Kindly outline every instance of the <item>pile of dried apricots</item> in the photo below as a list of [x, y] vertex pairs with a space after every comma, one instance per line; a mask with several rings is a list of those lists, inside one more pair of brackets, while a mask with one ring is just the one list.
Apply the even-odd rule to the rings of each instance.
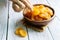
[[45, 5], [38, 5], [40, 6], [35, 6], [33, 7], [33, 11], [30, 11], [28, 8], [26, 9], [27, 11], [25, 15], [27, 17], [32, 20], [40, 21], [44, 20], [48, 20], [52, 17], [53, 13], [53, 11], [48, 7], [43, 6]]

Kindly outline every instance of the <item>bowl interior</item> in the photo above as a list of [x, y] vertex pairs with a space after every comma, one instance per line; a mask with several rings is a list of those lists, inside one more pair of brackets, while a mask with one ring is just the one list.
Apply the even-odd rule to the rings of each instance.
[[27, 10], [26, 9], [25, 11], [26, 7], [23, 12], [24, 18], [28, 20], [28, 21], [37, 22], [44, 22], [52, 20], [55, 16], [55, 13], [53, 8], [47, 5], [43, 4], [36, 4], [32, 6], [44, 5], [44, 6], [49, 8], [53, 11], [53, 15], [52, 16], [49, 20], [45, 20], [39, 21], [32, 20], [26, 17], [24, 14], [26, 14]]

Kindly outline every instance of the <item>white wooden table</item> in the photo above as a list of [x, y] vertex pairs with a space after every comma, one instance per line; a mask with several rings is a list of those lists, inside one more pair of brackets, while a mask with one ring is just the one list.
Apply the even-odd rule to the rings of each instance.
[[[19, 24], [16, 24], [17, 22], [23, 18], [22, 12], [16, 13], [18, 12], [14, 12], [14, 10], [12, 8], [12, 2], [11, 2], [7, 0], [7, 3], [4, 2], [3, 5], [1, 2], [0, 5], [0, 40], [60, 40], [60, 0], [29, 0], [32, 4], [36, 4], [36, 3], [49, 5], [52, 6], [55, 10], [56, 16], [53, 21], [48, 24], [48, 26], [44, 32], [37, 32], [31, 29], [27, 28], [22, 24], [21, 25], [21, 21]], [[24, 28], [27, 32], [28, 33], [27, 37], [23, 38], [16, 35], [14, 33], [15, 29], [19, 26], [20, 26]], [[1, 6], [1, 4], [2, 4], [2, 5]]]

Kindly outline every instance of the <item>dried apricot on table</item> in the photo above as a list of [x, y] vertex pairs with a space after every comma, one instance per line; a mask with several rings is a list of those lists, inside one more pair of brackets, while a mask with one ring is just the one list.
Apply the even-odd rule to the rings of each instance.
[[16, 35], [19, 35], [19, 30], [22, 28], [17, 28], [15, 32]]
[[20, 27], [16, 29], [15, 34], [22, 37], [26, 37], [27, 36], [27, 32], [22, 28], [20, 28]]
[[27, 33], [25, 30], [19, 30], [19, 35], [22, 37], [26, 37]]

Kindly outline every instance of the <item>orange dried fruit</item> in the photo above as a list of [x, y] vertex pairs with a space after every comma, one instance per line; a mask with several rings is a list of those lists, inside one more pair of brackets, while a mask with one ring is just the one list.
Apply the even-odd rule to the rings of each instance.
[[42, 14], [38, 15], [42, 18], [46, 19], [46, 20], [51, 18], [51, 16], [47, 13]]
[[44, 5], [40, 5], [39, 7], [40, 9], [46, 7]]
[[[53, 13], [53, 12], [50, 8], [43, 5], [38, 5], [40, 6], [35, 6], [33, 7], [33, 11], [27, 12], [28, 16], [27, 16], [29, 19], [39, 21], [44, 20], [48, 20], [52, 17]], [[31, 14], [31, 15], [30, 16], [30, 14]]]
[[26, 37], [27, 33], [25, 30], [19, 30], [19, 35], [22, 37]]
[[38, 8], [34, 7], [33, 8], [32, 15], [36, 15], [34, 16], [39, 15], [40, 12]]
[[19, 35], [19, 30], [22, 28], [17, 28], [15, 32], [15, 34]]
[[22, 37], [26, 37], [27, 36], [27, 32], [21, 27], [20, 27], [16, 29], [15, 34]]
[[53, 14], [53, 12], [50, 8], [46, 7], [47, 12], [52, 16]]
[[38, 21], [44, 20], [42, 18], [37, 15], [38, 16], [34, 16], [34, 18], [37, 22]]

